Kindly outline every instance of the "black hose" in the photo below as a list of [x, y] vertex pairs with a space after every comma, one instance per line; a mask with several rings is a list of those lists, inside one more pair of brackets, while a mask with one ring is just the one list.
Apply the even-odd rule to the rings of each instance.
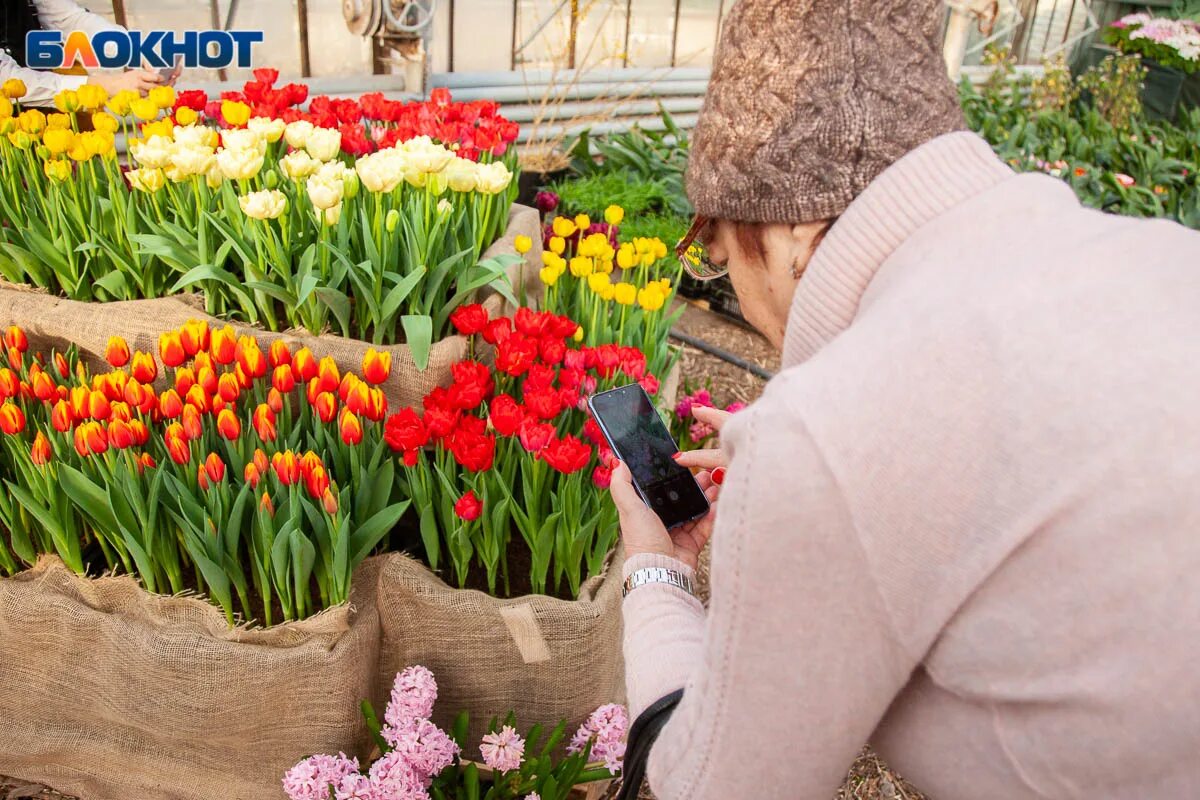
[[774, 377], [774, 373], [756, 364], [746, 360], [724, 349], [711, 344], [703, 340], [673, 328], [670, 332], [670, 337], [745, 370], [765, 380], [769, 380]]

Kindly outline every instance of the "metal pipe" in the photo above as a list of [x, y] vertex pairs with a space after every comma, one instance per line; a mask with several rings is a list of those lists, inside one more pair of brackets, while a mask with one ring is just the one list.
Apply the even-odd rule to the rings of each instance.
[[[220, 19], [220, 13], [218, 5], [218, 0], [210, 0], [209, 6], [210, 8], [210, 25], [215, 30], [220, 29], [221, 20]], [[223, 82], [227, 80], [227, 70], [222, 67], [217, 70], [219, 80]]]
[[448, 23], [448, 71], [454, 72], [454, 51], [455, 29], [455, 9], [456, 5], [455, 0], [449, 0], [448, 9], [449, 14]]
[[623, 66], [628, 68], [629, 60], [629, 44], [630, 44], [632, 0], [626, 0], [625, 23], [623, 53], [622, 51], [623, 61]]
[[308, 28], [308, 0], [297, 0], [297, 12], [299, 28], [300, 59], [302, 77], [307, 78], [311, 76], [311, 70]]
[[439, 73], [434, 76], [434, 85], [452, 89], [517, 86], [537, 84], [569, 85], [579, 80], [594, 83], [598, 82], [659, 83], [677, 81], [707, 81], [711, 73], [711, 68], [685, 67], [635, 67], [627, 69], [585, 70], [578, 71], [530, 70], [512, 72], [504, 71], [460, 71], [453, 73]]
[[513, 0], [512, 9], [511, 43], [510, 50], [510, 70], [515, 74], [516, 68], [517, 52], [517, 36], [519, 13], [519, 4], [520, 0]]
[[762, 379], [769, 380], [773, 378], [775, 373], [768, 370], [733, 353], [698, 338], [682, 332], [676, 329], [672, 329], [669, 334], [671, 338], [675, 339], [687, 345], [741, 368]]
[[682, 0], [675, 0], [674, 9], [674, 17], [672, 35], [672, 40], [670, 62], [671, 67], [676, 67], [676, 58], [679, 30], [679, 24]]

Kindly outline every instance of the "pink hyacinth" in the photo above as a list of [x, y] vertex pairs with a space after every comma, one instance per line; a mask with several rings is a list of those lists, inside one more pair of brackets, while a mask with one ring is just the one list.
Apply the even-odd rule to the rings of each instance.
[[603, 762], [612, 775], [620, 771], [625, 750], [625, 738], [628, 728], [628, 713], [624, 706], [616, 704], [608, 704], [597, 709], [577, 731], [567, 749], [568, 753], [575, 754], [583, 751], [591, 741], [590, 760]]
[[499, 733], [490, 733], [484, 736], [480, 748], [484, 762], [489, 768], [501, 772], [506, 772], [518, 769], [522, 763], [525, 745], [524, 741], [511, 726], [504, 726]]
[[380, 800], [369, 778], [358, 773], [354, 773], [344, 776], [334, 788], [335, 800]]
[[388, 744], [408, 762], [425, 786], [429, 785], [430, 780], [451, 765], [459, 754], [460, 748], [446, 733], [428, 719], [411, 719], [405, 725], [385, 727], [381, 733]]
[[689, 426], [689, 435], [693, 443], [698, 443], [702, 442], [715, 434], [715, 430], [712, 426], [702, 422], [698, 421]]
[[286, 773], [282, 782], [284, 791], [291, 800], [328, 800], [331, 785], [336, 787], [345, 776], [355, 773], [360, 769], [357, 759], [351, 759], [340, 752], [337, 757], [323, 754], [314, 755], [299, 762]]
[[725, 410], [729, 413], [736, 413], [746, 408], [746, 403], [738, 401], [735, 401], [727, 406]]
[[374, 763], [370, 770], [370, 780], [375, 800], [428, 800], [429, 795], [422, 780], [403, 754], [393, 751]]
[[438, 689], [436, 681], [431, 671], [422, 666], [412, 666], [397, 674], [391, 691], [390, 700], [385, 712], [385, 720], [388, 725], [395, 727], [401, 727], [414, 718], [428, 718], [432, 716], [433, 707], [437, 699]]

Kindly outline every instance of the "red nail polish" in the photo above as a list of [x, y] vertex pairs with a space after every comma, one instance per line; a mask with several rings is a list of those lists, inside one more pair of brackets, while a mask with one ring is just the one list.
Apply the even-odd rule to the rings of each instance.
[[726, 471], [724, 467], [716, 467], [711, 474], [711, 479], [714, 484], [719, 485], [723, 484], [725, 477], [725, 473]]
[[682, 451], [677, 451], [671, 455], [672, 459], [677, 459], [682, 455]]

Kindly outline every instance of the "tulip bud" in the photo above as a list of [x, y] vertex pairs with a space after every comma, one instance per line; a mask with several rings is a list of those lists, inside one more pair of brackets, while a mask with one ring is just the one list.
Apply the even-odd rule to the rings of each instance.
[[341, 416], [340, 429], [340, 434], [343, 442], [348, 445], [355, 446], [362, 442], [364, 433], [361, 423], [357, 416], [351, 412], [347, 411]]
[[231, 326], [227, 325], [211, 332], [211, 356], [218, 364], [227, 365], [234, 361], [236, 355], [237, 335]]
[[261, 473], [255, 463], [251, 461], [246, 463], [244, 470], [244, 481], [256, 490], [261, 479]]
[[137, 352], [133, 354], [131, 368], [130, 367], [132, 377], [144, 384], [152, 384], [156, 380], [158, 372], [157, 364], [151, 354], [143, 352]]
[[326, 489], [322, 498], [322, 503], [325, 510], [330, 516], [336, 515], [338, 511], [338, 501], [330, 489]]
[[275, 512], [274, 505], [266, 491], [264, 491], [259, 502], [259, 508], [269, 515], [273, 516]]
[[330, 423], [335, 417], [337, 410], [337, 399], [331, 392], [322, 392], [317, 395], [313, 405], [320, 419], [324, 423]]
[[219, 483], [224, 479], [226, 466], [220, 457], [215, 453], [210, 453], [207, 457], [204, 463], [204, 471], [213, 483]]
[[186, 357], [180, 336], [177, 332], [167, 332], [160, 335], [159, 340], [160, 357], [166, 366], [174, 368], [182, 365]]
[[378, 351], [370, 347], [363, 358], [363, 375], [367, 382], [376, 385], [386, 382], [390, 375], [392, 359], [392, 354], [388, 351]]
[[269, 364], [273, 369], [283, 365], [290, 365], [292, 360], [292, 355], [285, 341], [281, 339], [277, 339], [271, 343], [268, 353], [268, 360]]
[[43, 432], [39, 431], [36, 436], [31, 448], [31, 459], [34, 464], [39, 467], [43, 466], [51, 460], [52, 454], [51, 444]]
[[280, 180], [278, 173], [275, 169], [271, 169], [266, 172], [265, 183], [266, 188], [272, 190], [278, 187]]
[[394, 233], [397, 228], [400, 221], [400, 214], [398, 210], [392, 209], [387, 214], [385, 218], [385, 227], [388, 233]]
[[360, 180], [356, 172], [352, 171], [348, 171], [343, 178], [343, 197], [347, 200], [351, 200], [355, 198], [360, 188]]
[[62, 353], [54, 352], [54, 360], [55, 366], [61, 377], [65, 379], [70, 377], [70, 368], [66, 359]]

